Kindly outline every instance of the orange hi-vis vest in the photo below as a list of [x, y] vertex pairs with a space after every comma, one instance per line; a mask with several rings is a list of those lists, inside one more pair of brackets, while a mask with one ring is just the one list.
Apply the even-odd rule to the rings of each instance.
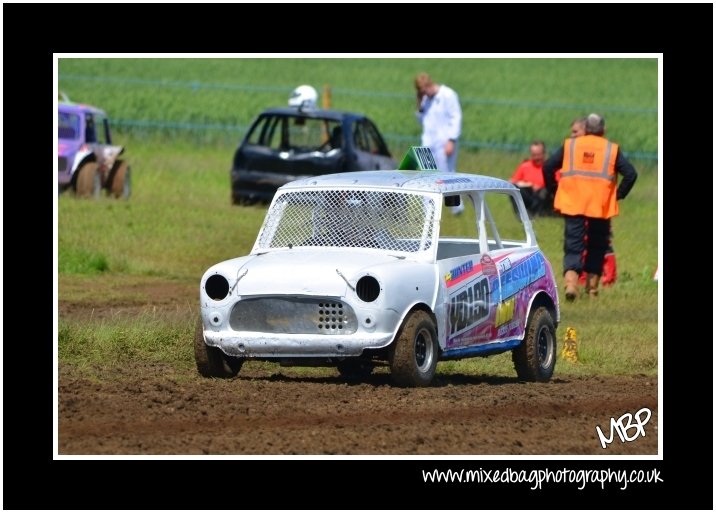
[[587, 135], [566, 139], [564, 145], [564, 154], [561, 174], [554, 202], [554, 208], [566, 215], [582, 215], [593, 218], [607, 219], [617, 215], [619, 210], [616, 197], [617, 181], [615, 167], [618, 145], [609, 141], [604, 137], [593, 135]]

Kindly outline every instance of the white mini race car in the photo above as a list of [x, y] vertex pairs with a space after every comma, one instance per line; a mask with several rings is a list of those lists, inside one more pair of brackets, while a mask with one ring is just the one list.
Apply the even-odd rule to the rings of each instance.
[[[277, 190], [250, 255], [218, 263], [205, 271], [200, 284], [201, 317], [195, 336], [195, 354], [198, 371], [206, 377], [235, 377], [246, 359], [270, 360], [286, 365], [330, 365], [349, 378], [366, 377], [376, 365], [389, 365], [395, 383], [405, 386], [426, 386], [432, 382], [438, 361], [511, 352], [519, 380], [548, 381], [552, 376], [556, 359], [556, 329], [560, 313], [552, 266], [540, 250], [518, 189], [505, 180], [472, 174], [437, 172], [429, 149], [414, 146], [395, 171], [350, 172], [313, 177], [288, 183]], [[460, 217], [449, 215], [447, 207], [463, 204], [466, 208]]]

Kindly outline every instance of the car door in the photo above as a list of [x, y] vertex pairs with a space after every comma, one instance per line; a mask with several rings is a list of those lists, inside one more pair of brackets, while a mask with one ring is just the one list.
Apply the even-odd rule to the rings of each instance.
[[442, 311], [444, 315], [443, 329], [445, 349], [447, 353], [456, 356], [462, 353], [467, 356], [493, 340], [495, 329], [494, 320], [500, 297], [500, 280], [498, 268], [489, 251], [484, 249], [478, 229], [480, 210], [480, 196], [475, 192], [475, 196], [464, 194], [461, 201], [465, 204], [464, 218], [474, 220], [470, 223], [442, 223], [437, 254], [437, 261], [442, 293]]
[[235, 168], [248, 171], [257, 171], [268, 173], [287, 174], [291, 173], [290, 164], [287, 159], [279, 157], [288, 151], [288, 139], [287, 118], [279, 115], [261, 115], [253, 125], [238, 151]]
[[478, 215], [481, 240], [487, 248], [483, 258], [491, 263], [497, 278], [494, 289], [497, 293], [493, 299], [494, 313], [491, 317], [492, 331], [491, 339], [495, 343], [508, 343], [521, 339], [524, 333], [530, 302], [539, 286], [539, 280], [546, 274], [546, 266], [541, 254], [529, 242], [529, 238], [525, 225], [520, 216], [520, 211], [515, 209], [516, 197], [502, 191], [486, 191], [481, 194], [485, 212]]

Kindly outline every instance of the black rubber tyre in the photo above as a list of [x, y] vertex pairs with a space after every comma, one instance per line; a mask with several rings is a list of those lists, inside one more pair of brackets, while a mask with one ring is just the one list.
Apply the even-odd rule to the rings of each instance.
[[338, 363], [337, 366], [338, 371], [343, 378], [349, 380], [359, 380], [364, 379], [371, 375], [374, 367], [373, 364], [366, 360], [359, 358], [349, 358]]
[[194, 347], [195, 359], [198, 371], [202, 376], [209, 377], [229, 378], [237, 375], [243, 365], [244, 359], [227, 355], [218, 348], [207, 345], [204, 340], [202, 323], [200, 318], [196, 327], [194, 341]]
[[519, 346], [512, 350], [512, 358], [519, 380], [533, 382], [547, 382], [552, 378], [557, 356], [556, 332], [553, 319], [547, 308], [540, 307], [530, 313], [524, 340]]
[[85, 162], [76, 172], [75, 184], [74, 182], [76, 196], [86, 198], [95, 197], [99, 197], [101, 190], [101, 177], [98, 171], [98, 164], [95, 162]]
[[439, 349], [435, 324], [430, 315], [423, 311], [416, 311], [411, 313], [405, 321], [391, 347], [389, 354], [389, 362], [393, 379], [398, 385], [416, 387], [429, 385], [434, 377], [439, 354]]
[[115, 162], [109, 179], [108, 188], [110, 195], [115, 198], [128, 199], [131, 194], [131, 168], [125, 161], [119, 160]]

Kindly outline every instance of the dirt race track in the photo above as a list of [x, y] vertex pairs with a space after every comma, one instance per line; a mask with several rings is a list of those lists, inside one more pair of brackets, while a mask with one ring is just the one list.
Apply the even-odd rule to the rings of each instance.
[[[248, 362], [236, 378], [225, 380], [201, 378], [192, 368], [184, 371], [164, 364], [139, 363], [104, 373], [99, 380], [65, 363], [59, 366], [59, 455], [540, 455], [657, 455], [657, 381], [655, 377], [581, 377], [556, 374], [552, 382], [544, 384], [520, 383], [516, 379], [478, 375], [437, 375], [431, 388], [405, 389], [392, 386], [387, 370], [379, 368], [369, 379], [359, 383], [344, 382], [336, 372], [322, 377], [308, 377], [295, 369]], [[653, 412], [643, 435], [630, 442], [621, 442], [615, 432], [614, 442], [602, 450], [596, 431], [598, 425], [608, 437], [611, 419], [644, 408]], [[127, 316], [145, 308], [176, 313], [177, 305], [192, 302], [196, 291], [168, 284], [169, 291], [153, 283], [147, 288], [146, 303], [127, 305]], [[64, 302], [60, 293], [60, 317], [108, 314], [107, 306]], [[171, 301], [157, 301], [171, 296]]]

